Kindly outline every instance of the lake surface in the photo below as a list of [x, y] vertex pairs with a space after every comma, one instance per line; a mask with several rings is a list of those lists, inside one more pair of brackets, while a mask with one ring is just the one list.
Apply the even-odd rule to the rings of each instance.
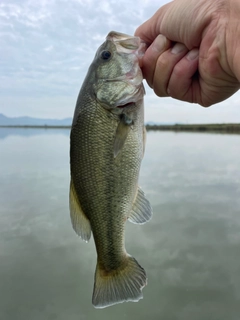
[[91, 302], [96, 256], [93, 240], [86, 244], [76, 236], [71, 226], [68, 207], [69, 177], [69, 130], [19, 129], [6, 129], [0, 128], [0, 320], [113, 320], [147, 320], [240, 320], [240, 135], [202, 134], [194, 133], [148, 132], [147, 145], [140, 178], [140, 184], [153, 205], [154, 216], [150, 222], [142, 226], [126, 223], [126, 247], [128, 252], [135, 257], [148, 273], [148, 284], [143, 290], [144, 299], [136, 303], [125, 303], [100, 310], [94, 309]]

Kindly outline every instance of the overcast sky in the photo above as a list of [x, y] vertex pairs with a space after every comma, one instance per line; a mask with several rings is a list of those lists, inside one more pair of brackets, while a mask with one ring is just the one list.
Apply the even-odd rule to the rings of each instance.
[[[130, 34], [134, 34], [135, 28], [152, 16], [159, 7], [169, 1], [161, 0], [141, 0], [137, 1], [121, 0], [111, 0], [105, 1], [95, 0], [0, 0], [0, 112], [8, 116], [27, 116], [46, 118], [59, 118], [72, 117], [78, 93], [89, 66], [98, 47], [104, 40], [109, 31], [113, 30]], [[206, 109], [199, 106], [181, 102], [168, 98], [159, 98], [145, 85], [147, 93], [145, 100], [146, 121], [165, 122], [185, 122], [189, 123], [224, 122], [240, 122], [240, 92], [236, 93], [233, 97], [224, 102]]]

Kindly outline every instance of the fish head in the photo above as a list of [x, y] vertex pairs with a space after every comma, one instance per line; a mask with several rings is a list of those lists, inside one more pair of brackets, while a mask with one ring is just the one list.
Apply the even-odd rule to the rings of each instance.
[[146, 49], [146, 45], [142, 42], [140, 38], [112, 31], [108, 35], [105, 42], [98, 49], [93, 62], [90, 68], [90, 72], [92, 72], [92, 87], [94, 95], [101, 106], [115, 114], [121, 114], [124, 109], [131, 109], [136, 108], [137, 102], [142, 100], [145, 93], [142, 82], [143, 78], [140, 66], [140, 62]]

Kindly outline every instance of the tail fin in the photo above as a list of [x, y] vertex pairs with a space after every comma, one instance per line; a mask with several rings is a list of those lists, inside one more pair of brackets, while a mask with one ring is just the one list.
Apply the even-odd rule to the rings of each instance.
[[96, 267], [94, 288], [92, 302], [95, 308], [104, 308], [116, 304], [129, 301], [133, 301], [136, 302], [143, 298], [142, 291], [143, 287], [147, 284], [147, 280], [145, 271], [132, 256], [128, 255], [125, 261], [123, 266], [116, 270], [114, 270], [108, 273], [104, 270], [101, 270], [98, 262]]

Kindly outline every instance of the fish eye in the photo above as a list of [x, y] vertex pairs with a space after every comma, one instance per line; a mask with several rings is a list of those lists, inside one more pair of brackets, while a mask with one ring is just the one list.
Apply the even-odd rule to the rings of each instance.
[[111, 52], [109, 51], [103, 51], [102, 50], [101, 57], [103, 60], [107, 60], [110, 59], [111, 55]]

